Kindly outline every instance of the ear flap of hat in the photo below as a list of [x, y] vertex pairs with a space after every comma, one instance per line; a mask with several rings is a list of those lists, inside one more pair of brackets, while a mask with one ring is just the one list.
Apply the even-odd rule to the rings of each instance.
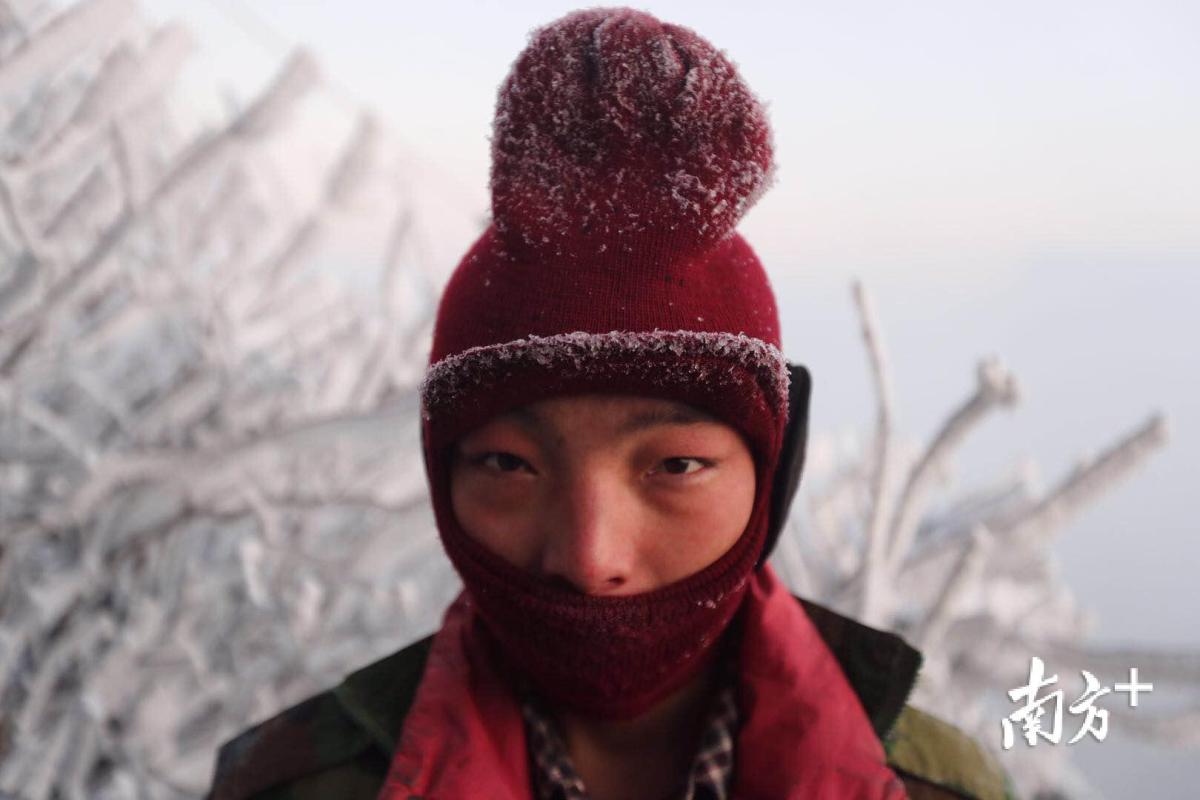
[[771, 500], [771, 510], [766, 539], [758, 565], [765, 563], [772, 551], [786, 522], [791, 505], [799, 486], [804, 465], [808, 433], [809, 410], [811, 395], [811, 375], [805, 366], [788, 363], [788, 369], [790, 373], [788, 422], [784, 435], [784, 440], [773, 482]]

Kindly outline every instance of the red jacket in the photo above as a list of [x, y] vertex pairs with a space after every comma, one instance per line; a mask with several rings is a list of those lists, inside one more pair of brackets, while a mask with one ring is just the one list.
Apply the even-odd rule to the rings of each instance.
[[[743, 724], [735, 755], [735, 799], [905, 797], [881, 759], [880, 739], [911, 800], [1013, 800], [1003, 771], [973, 740], [951, 726], [906, 704], [921, 660], [919, 654], [896, 635], [872, 629], [809, 601], [790, 597], [766, 567], [748, 592], [741, 656], [740, 714]], [[442, 630], [351, 674], [340, 685], [312, 697], [251, 728], [224, 745], [217, 760], [210, 800], [377, 800], [391, 770], [384, 796], [434, 799], [530, 797], [524, 736], [509, 690], [478, 655], [478, 644], [469, 633], [470, 607], [461, 598], [449, 610]]]
[[[754, 574], [745, 602], [738, 689], [740, 728], [736, 749], [734, 797], [779, 800], [833, 798], [840, 800], [897, 800], [907, 797], [903, 785], [887, 764], [879, 739], [839, 665], [808, 617], [767, 565]], [[380, 800], [454, 800], [483, 796], [497, 800], [528, 800], [531, 787], [523, 723], [516, 699], [489, 662], [475, 628], [475, 611], [464, 594], [446, 612], [444, 623], [434, 639], [421, 685], [406, 720]]]

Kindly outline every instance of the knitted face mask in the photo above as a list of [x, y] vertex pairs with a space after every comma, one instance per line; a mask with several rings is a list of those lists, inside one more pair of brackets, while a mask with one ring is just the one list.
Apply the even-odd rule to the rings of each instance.
[[[772, 171], [770, 131], [762, 108], [725, 56], [693, 32], [628, 8], [578, 11], [535, 32], [500, 90], [492, 144], [492, 222], [462, 259], [441, 298], [422, 398], [426, 464], [440, 536], [502, 661], [552, 701], [596, 717], [629, 718], [646, 710], [697, 674], [738, 607], [767, 533], [772, 481], [787, 416], [788, 372], [781, 352], [776, 302], [758, 258], [732, 227], [768, 185]], [[505, 563], [462, 530], [450, 507], [450, 449], [461, 436], [502, 412], [548, 397], [592, 392], [655, 397], [696, 406], [739, 430], [750, 444], [757, 468], [757, 493], [748, 526], [730, 551], [701, 572], [667, 586], [634, 596], [587, 596]]]
[[626, 719], [642, 714], [703, 669], [740, 602], [763, 545], [768, 520], [772, 464], [756, 463], [756, 497], [746, 528], [728, 552], [705, 569], [674, 583], [636, 595], [600, 596], [583, 594], [507, 563], [470, 536], [453, 513], [449, 489], [453, 447], [427, 450], [437, 522], [444, 546], [477, 609], [495, 654], [518, 686], [526, 678], [541, 695], [560, 706], [595, 717]]

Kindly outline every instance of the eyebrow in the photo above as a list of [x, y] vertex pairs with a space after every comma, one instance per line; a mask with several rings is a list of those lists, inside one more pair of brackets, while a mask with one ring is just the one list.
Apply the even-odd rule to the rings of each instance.
[[[672, 425], [690, 425], [715, 422], [716, 418], [706, 413], [682, 404], [672, 404], [629, 415], [620, 425], [615, 433], [620, 436], [625, 436], [659, 426]], [[548, 429], [545, 420], [534, 411], [525, 406], [513, 410], [505, 415], [519, 425], [536, 434], [544, 433]]]
[[661, 407], [648, 411], [632, 415], [626, 419], [618, 429], [619, 434], [625, 435], [663, 425], [690, 425], [715, 421], [714, 417], [698, 410], [682, 405], [673, 405], [669, 407]]

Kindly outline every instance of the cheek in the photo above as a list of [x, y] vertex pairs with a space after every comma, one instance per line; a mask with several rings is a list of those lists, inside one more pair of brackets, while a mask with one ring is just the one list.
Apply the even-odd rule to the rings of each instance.
[[700, 571], [723, 556], [738, 540], [748, 524], [755, 500], [755, 480], [752, 466], [747, 466], [744, 472], [740, 470], [709, 486], [659, 507], [653, 525], [655, 531], [653, 552], [658, 572], [664, 583], [678, 580]]
[[535, 521], [530, 509], [538, 507], [531, 488], [519, 486], [499, 486], [496, 481], [457, 472], [452, 474], [450, 489], [452, 510], [460, 526], [466, 534], [509, 563], [528, 570], [533, 566], [538, 550]]

